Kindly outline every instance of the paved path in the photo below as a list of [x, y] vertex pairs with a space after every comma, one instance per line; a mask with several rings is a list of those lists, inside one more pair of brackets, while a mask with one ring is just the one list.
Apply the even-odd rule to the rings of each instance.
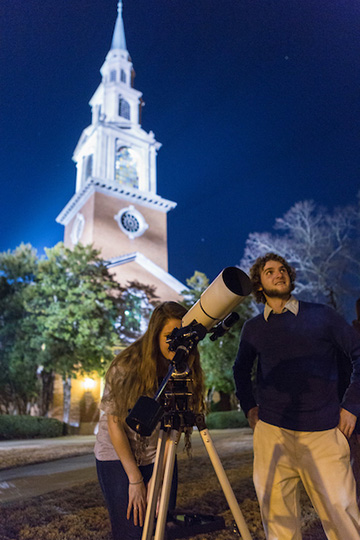
[[97, 477], [96, 475], [95, 460], [93, 453], [91, 454], [62, 459], [35, 465], [31, 465], [0, 471], [0, 503], [3, 503], [38, 496], [49, 492], [71, 487], [75, 485], [90, 481], [95, 481]]

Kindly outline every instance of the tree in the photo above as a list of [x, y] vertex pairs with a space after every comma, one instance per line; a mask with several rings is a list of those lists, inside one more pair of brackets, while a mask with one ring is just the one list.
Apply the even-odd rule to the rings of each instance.
[[38, 261], [36, 250], [29, 245], [22, 244], [13, 251], [8, 251], [0, 254], [0, 411], [8, 413], [26, 414], [35, 402], [39, 389], [39, 383], [37, 375], [37, 356], [28, 345], [29, 330], [26, 320], [26, 290], [33, 285], [37, 271]]
[[[226, 408], [230, 408], [230, 395], [234, 393], [234, 384], [232, 368], [237, 352], [239, 342], [240, 330], [246, 319], [252, 315], [252, 311], [250, 305], [250, 300], [246, 299], [235, 311], [240, 315], [240, 320], [222, 337], [213, 342], [208, 335], [198, 344], [201, 360], [201, 364], [204, 371], [205, 379], [205, 384], [208, 391], [208, 401], [210, 402], [215, 391], [219, 392], [221, 399], [220, 407]], [[196, 271], [190, 279], [187, 279], [188, 290], [183, 291], [184, 300], [183, 304], [188, 308], [192, 307], [209, 285], [209, 281], [205, 274], [200, 272]]]
[[252, 265], [256, 258], [268, 252], [275, 252], [285, 257], [297, 271], [296, 292], [301, 298], [328, 303], [341, 312], [346, 313], [347, 305], [350, 300], [352, 306], [354, 296], [359, 297], [360, 279], [360, 217], [359, 206], [352, 205], [335, 209], [332, 214], [324, 208], [318, 206], [312, 201], [303, 201], [297, 203], [281, 218], [276, 219], [274, 229], [280, 231], [280, 234], [264, 233], [251, 233], [246, 242], [246, 247], [240, 265], [245, 271]]
[[51, 374], [56, 372], [62, 376], [64, 389], [64, 422], [68, 422], [70, 405], [71, 379], [78, 375], [95, 371], [102, 374], [106, 364], [112, 357], [112, 347], [120, 343], [116, 324], [122, 302], [123, 288], [114, 280], [105, 263], [100, 257], [98, 251], [89, 246], [76, 245], [72, 251], [60, 243], [53, 248], [45, 250], [47, 258], [39, 262], [37, 277], [33, 287], [29, 288], [26, 306], [29, 316], [30, 323], [36, 323], [36, 330], [30, 341], [31, 349], [38, 351], [42, 364], [42, 376], [51, 380]]

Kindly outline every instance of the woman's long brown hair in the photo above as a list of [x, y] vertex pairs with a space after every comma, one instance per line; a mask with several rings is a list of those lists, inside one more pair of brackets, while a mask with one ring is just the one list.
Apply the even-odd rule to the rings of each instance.
[[[116, 356], [111, 364], [106, 376], [107, 394], [103, 397], [103, 401], [112, 403], [114, 407], [112, 414], [124, 420], [130, 410], [135, 404], [138, 398], [143, 395], [153, 397], [158, 387], [159, 379], [163, 378], [167, 372], [168, 362], [161, 353], [159, 343], [159, 335], [169, 319], [181, 320], [187, 311], [182, 305], [172, 301], [162, 303], [156, 307], [151, 316], [147, 330], [145, 334]], [[204, 408], [204, 387], [203, 376], [198, 349], [194, 350], [190, 356], [188, 362], [192, 372], [193, 407], [195, 412], [202, 412]]]

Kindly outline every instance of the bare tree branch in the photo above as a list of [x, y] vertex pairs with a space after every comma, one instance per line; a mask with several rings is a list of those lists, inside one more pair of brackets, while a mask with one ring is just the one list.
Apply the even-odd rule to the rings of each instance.
[[345, 207], [336, 208], [333, 213], [329, 213], [326, 208], [316, 205], [314, 201], [298, 201], [284, 216], [275, 220], [274, 228], [279, 233], [251, 233], [247, 239], [243, 257], [240, 264], [247, 271], [257, 258], [268, 252], [274, 252], [284, 256], [297, 271], [296, 294], [304, 298], [328, 303], [340, 311], [344, 312], [346, 303], [351, 299], [359, 295], [360, 287], [360, 212], [359, 205], [349, 205]]

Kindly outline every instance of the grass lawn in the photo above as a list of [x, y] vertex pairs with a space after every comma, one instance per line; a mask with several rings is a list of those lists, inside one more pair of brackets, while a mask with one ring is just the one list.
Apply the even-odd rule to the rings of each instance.
[[[111, 540], [110, 526], [102, 495], [97, 483], [86, 483], [74, 488], [55, 492], [21, 502], [4, 504], [0, 512], [0, 540]], [[232, 516], [208, 456], [201, 442], [195, 440], [198, 434], [194, 434], [193, 458], [189, 459], [182, 451], [182, 442], [178, 451], [179, 467], [179, 485], [177, 507], [179, 511], [223, 516], [227, 527], [226, 530], [192, 536], [193, 540], [229, 540], [239, 538], [232, 530]], [[252, 482], [252, 441], [249, 428], [244, 430], [227, 430], [211, 433], [216, 447], [250, 531], [255, 540], [264, 540], [258, 505]], [[302, 497], [303, 517], [303, 540], [325, 540], [325, 536], [307, 497], [304, 493]]]

